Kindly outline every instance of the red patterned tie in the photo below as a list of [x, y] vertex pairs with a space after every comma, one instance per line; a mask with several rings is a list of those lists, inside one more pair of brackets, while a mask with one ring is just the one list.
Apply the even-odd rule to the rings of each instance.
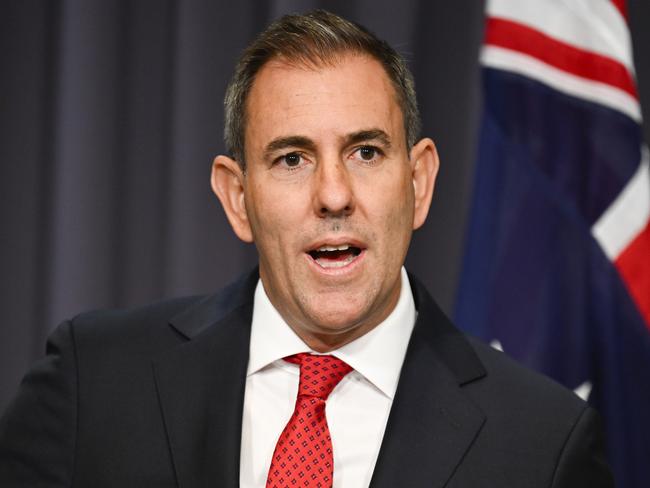
[[325, 402], [330, 393], [352, 368], [341, 360], [332, 356], [324, 356], [302, 353], [285, 358], [285, 360], [300, 365], [300, 381], [295, 410], [279, 438], [274, 451], [267, 480], [267, 488], [302, 487], [332, 488], [333, 470], [333, 455], [331, 438], [325, 415]]

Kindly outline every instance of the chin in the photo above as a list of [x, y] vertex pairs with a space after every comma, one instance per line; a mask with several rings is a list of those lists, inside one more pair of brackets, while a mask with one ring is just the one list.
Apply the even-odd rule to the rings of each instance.
[[360, 326], [368, 316], [367, 305], [364, 303], [362, 307], [358, 306], [332, 307], [312, 309], [313, 313], [308, 314], [312, 322], [318, 329], [330, 331], [333, 333], [338, 333], [350, 331]]

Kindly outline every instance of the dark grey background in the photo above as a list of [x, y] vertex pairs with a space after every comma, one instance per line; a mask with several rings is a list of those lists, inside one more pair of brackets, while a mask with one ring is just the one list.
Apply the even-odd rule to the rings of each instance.
[[[255, 263], [255, 249], [236, 241], [208, 184], [212, 157], [222, 152], [222, 96], [236, 57], [251, 38], [272, 19], [284, 13], [320, 7], [340, 13], [369, 27], [405, 54], [415, 74], [425, 133], [436, 140], [443, 161], [429, 221], [415, 236], [406, 264], [428, 285], [445, 310], [451, 311], [458, 276], [467, 211], [470, 201], [476, 134], [480, 113], [478, 52], [483, 28], [483, 1], [379, 0], [334, 1], [280, 0], [270, 1], [78, 0], [0, 0], [0, 221], [2, 236], [0, 243], [0, 311], [0, 410], [4, 407], [29, 363], [43, 354], [46, 335], [61, 320], [88, 309], [129, 306], [176, 295], [212, 292]], [[647, 114], [650, 101], [650, 3], [640, 0], [629, 3], [641, 97]]]

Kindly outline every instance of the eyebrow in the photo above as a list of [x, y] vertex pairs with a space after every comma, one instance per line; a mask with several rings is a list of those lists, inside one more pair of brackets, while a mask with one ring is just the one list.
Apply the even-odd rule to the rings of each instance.
[[377, 129], [373, 128], [352, 133], [346, 136], [345, 139], [346, 146], [355, 144], [366, 141], [377, 140], [388, 149], [391, 145], [390, 139], [387, 133], [381, 129]]
[[311, 151], [315, 151], [317, 145], [310, 138], [303, 136], [288, 136], [286, 137], [282, 137], [275, 139], [268, 144], [265, 149], [265, 158], [269, 158], [273, 153], [290, 147], [301, 148]]

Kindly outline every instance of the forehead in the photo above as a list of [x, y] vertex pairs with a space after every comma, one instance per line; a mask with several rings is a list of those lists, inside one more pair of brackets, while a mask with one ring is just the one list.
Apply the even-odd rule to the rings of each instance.
[[403, 120], [394, 88], [381, 64], [367, 55], [348, 54], [329, 64], [314, 67], [289, 63], [280, 59], [271, 60], [258, 72], [247, 101], [246, 145], [248, 150], [258, 149], [271, 139], [295, 135], [303, 135], [318, 141], [323, 138], [340, 136], [371, 127], [382, 129], [396, 142], [403, 139]]

